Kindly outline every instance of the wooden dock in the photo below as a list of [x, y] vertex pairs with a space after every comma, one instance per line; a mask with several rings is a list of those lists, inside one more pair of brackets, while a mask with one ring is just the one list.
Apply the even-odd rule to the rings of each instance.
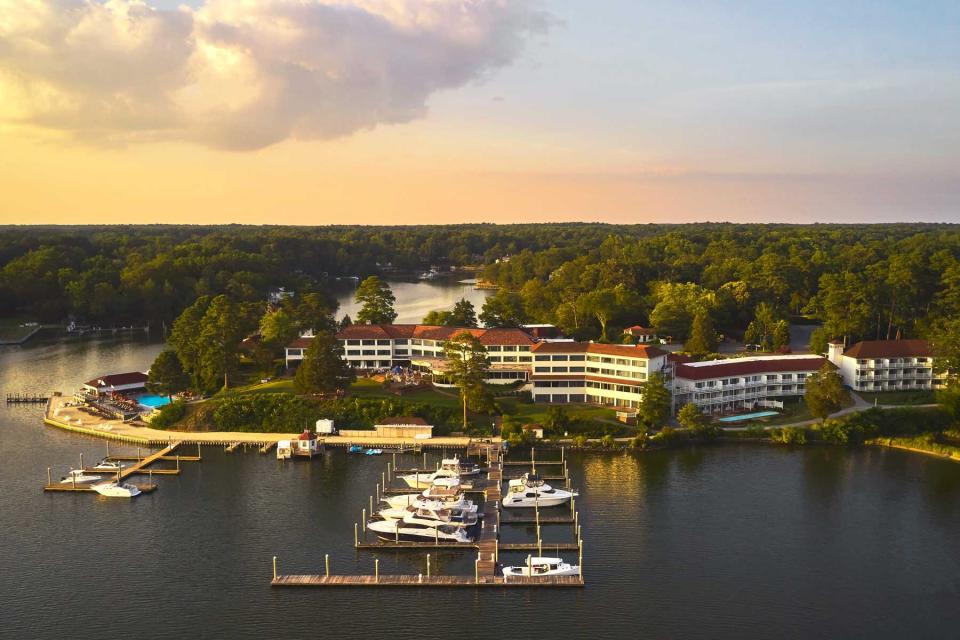
[[278, 575], [271, 581], [271, 586], [284, 587], [471, 587], [537, 587], [584, 587], [584, 581], [578, 576], [513, 577], [476, 575], [472, 576], [442, 576], [398, 575]]
[[498, 557], [498, 547], [502, 474], [502, 461], [498, 455], [496, 461], [491, 462], [487, 472], [488, 486], [484, 494], [483, 519], [480, 535], [477, 542], [479, 551], [478, 555], [477, 570], [478, 574], [482, 576], [495, 577], [496, 564]]
[[239, 447], [244, 443], [238, 441], [237, 442], [233, 442], [227, 445], [224, 449], [226, 453], [232, 453]]
[[[175, 442], [145, 457], [137, 457], [133, 464], [116, 472], [86, 469], [89, 473], [102, 475], [104, 481], [116, 480], [122, 482], [133, 475], [174, 475], [179, 474], [179, 462], [182, 458], [170, 455], [180, 446], [181, 442]], [[50, 477], [48, 468], [48, 482], [44, 487], [44, 491], [93, 492], [92, 484], [54, 483]], [[177, 460], [178, 464], [177, 469], [157, 469], [153, 470], [146, 468], [160, 460], [171, 460]], [[158, 486], [152, 483], [144, 484], [133, 483], [145, 493], [155, 490]]]
[[259, 454], [264, 454], [269, 453], [272, 449], [276, 447], [277, 443], [275, 442], [268, 442], [264, 444], [259, 448]]
[[[95, 492], [90, 484], [73, 485], [69, 483], [52, 483], [44, 486], [44, 491], [49, 492]], [[151, 484], [145, 483], [130, 483], [135, 485], [143, 493], [149, 493], [157, 489], [156, 483]]]
[[7, 404], [41, 404], [45, 403], [49, 400], [48, 396], [40, 394], [18, 393], [7, 393], [5, 397]]

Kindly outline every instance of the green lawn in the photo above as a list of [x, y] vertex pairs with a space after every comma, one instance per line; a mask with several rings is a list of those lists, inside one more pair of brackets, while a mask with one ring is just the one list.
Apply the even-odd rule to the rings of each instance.
[[[815, 419], [802, 399], [796, 400], [788, 400], [784, 401], [784, 407], [778, 416], [744, 421], [733, 423], [717, 423], [724, 426], [733, 427], [743, 427], [752, 425], [771, 426], [777, 426]], [[849, 395], [840, 408], [846, 408], [854, 405], [854, 400]]]
[[515, 398], [503, 398], [498, 400], [505, 417], [511, 417], [521, 424], [532, 423], [542, 423], [546, 418], [550, 406], [562, 406], [570, 417], [574, 420], [597, 420], [616, 421], [616, 412], [610, 408], [581, 404], [569, 404], [557, 405], [528, 403], [522, 402]]
[[214, 396], [219, 398], [243, 394], [256, 393], [296, 393], [293, 386], [293, 378], [278, 378], [262, 384], [259, 382], [233, 387], [219, 392]]
[[38, 327], [24, 327], [19, 325], [24, 324], [24, 320], [13, 318], [0, 319], [0, 342], [11, 342], [15, 343], [23, 340], [36, 330]]
[[914, 405], [931, 404], [935, 402], [933, 391], [921, 390], [913, 390], [909, 391], [898, 391], [873, 393], [857, 392], [868, 404], [891, 405]]

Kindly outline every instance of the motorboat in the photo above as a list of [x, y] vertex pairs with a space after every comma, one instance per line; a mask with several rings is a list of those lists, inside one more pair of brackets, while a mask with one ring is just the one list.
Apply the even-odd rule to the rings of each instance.
[[530, 577], [553, 576], [576, 576], [580, 575], [580, 567], [564, 562], [561, 558], [541, 557], [532, 557], [528, 556], [526, 565], [522, 566], [504, 566], [502, 570], [503, 575], [509, 577], [517, 576]]
[[375, 520], [368, 522], [367, 528], [372, 531], [382, 540], [386, 541], [431, 542], [468, 544], [474, 542], [474, 537], [467, 532], [466, 528], [455, 524], [443, 524], [436, 521], [419, 518], [409, 514], [401, 520]]
[[502, 501], [503, 507], [525, 507], [529, 508], [557, 506], [565, 503], [577, 495], [577, 493], [562, 489], [556, 489], [547, 483], [538, 475], [526, 472], [521, 478], [509, 480], [508, 490]]
[[420, 494], [404, 494], [386, 497], [383, 502], [391, 509], [405, 509], [412, 506], [419, 508], [433, 508], [435, 504], [438, 508], [459, 510], [468, 513], [477, 513], [479, 509], [477, 504], [465, 498], [463, 492], [459, 488], [441, 489], [432, 487]]
[[122, 470], [124, 466], [118, 462], [111, 460], [108, 458], [103, 458], [93, 469], [98, 471], [111, 472], [115, 473]]
[[455, 479], [459, 485], [461, 476], [474, 475], [480, 472], [475, 465], [470, 467], [461, 464], [459, 458], [451, 458], [449, 459], [443, 459], [438, 469], [429, 473], [421, 472], [410, 474], [400, 476], [400, 479], [412, 488], [425, 488], [430, 487], [437, 479]]
[[364, 453], [365, 451], [364, 447], [357, 445], [351, 445], [348, 450], [349, 453]]
[[102, 480], [102, 476], [87, 474], [81, 469], [72, 469], [67, 475], [61, 478], [60, 483], [65, 484], [86, 484]]
[[135, 485], [129, 483], [107, 482], [93, 485], [92, 489], [101, 495], [108, 497], [115, 497], [130, 498], [135, 497], [141, 494], [141, 490]]
[[369, 449], [366, 451], [366, 455], [371, 456], [382, 455], [383, 451], [382, 449]]
[[469, 527], [475, 525], [478, 520], [477, 511], [470, 512], [457, 509], [446, 508], [440, 503], [421, 502], [404, 508], [388, 508], [379, 510], [379, 515], [386, 520], [402, 520], [409, 516], [424, 520], [434, 521], [440, 524], [452, 524], [463, 527]]

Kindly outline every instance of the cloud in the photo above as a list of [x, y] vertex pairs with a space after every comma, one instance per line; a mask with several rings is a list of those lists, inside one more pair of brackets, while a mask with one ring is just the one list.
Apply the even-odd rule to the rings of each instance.
[[478, 81], [517, 58], [530, 34], [548, 29], [550, 18], [531, 0], [207, 0], [197, 8], [157, 9], [140, 0], [0, 0], [0, 109], [0, 120], [36, 126], [104, 144], [125, 144], [139, 141], [187, 140], [218, 148], [238, 150], [262, 148], [286, 139], [330, 139], [381, 125], [407, 122], [425, 116], [430, 95]]

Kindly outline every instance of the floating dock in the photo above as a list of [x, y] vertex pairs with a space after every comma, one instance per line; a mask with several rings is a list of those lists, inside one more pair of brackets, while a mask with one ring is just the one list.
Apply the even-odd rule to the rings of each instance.
[[[181, 446], [182, 442], [174, 442], [166, 447], [145, 457], [117, 456], [106, 456], [110, 460], [135, 460], [135, 463], [116, 472], [93, 469], [84, 469], [85, 473], [103, 475], [103, 481], [119, 480], [121, 482], [134, 475], [179, 475], [179, 461], [187, 459], [193, 459], [200, 460], [199, 456], [193, 457], [170, 456]], [[55, 492], [94, 492], [91, 483], [78, 484], [59, 482], [53, 482], [48, 468], [48, 482], [44, 487], [44, 491]], [[177, 468], [149, 469], [148, 467], [156, 462], [162, 460], [173, 460], [177, 462]], [[133, 483], [144, 493], [152, 492], [157, 488], [157, 484], [149, 483], [145, 484]]]

